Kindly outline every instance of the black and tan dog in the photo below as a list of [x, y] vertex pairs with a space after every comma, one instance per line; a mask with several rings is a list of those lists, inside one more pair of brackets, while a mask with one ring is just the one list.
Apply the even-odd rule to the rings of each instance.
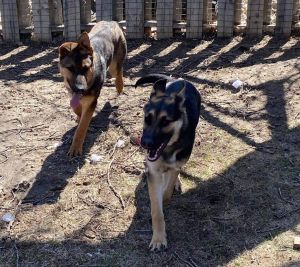
[[61, 45], [59, 49], [59, 68], [64, 80], [65, 85], [71, 95], [70, 105], [78, 117], [78, 125], [70, 148], [68, 153], [71, 157], [81, 155], [84, 140], [94, 111], [96, 106], [100, 91], [105, 80], [107, 68], [112, 77], [116, 78], [115, 83], [117, 92], [121, 93], [123, 89], [123, 63], [127, 54], [126, 41], [123, 33], [117, 22], [105, 22], [103, 21], [96, 24], [89, 33], [83, 32], [77, 42], [67, 42]]
[[181, 183], [178, 176], [180, 169], [188, 160], [191, 154], [195, 137], [195, 130], [199, 121], [201, 97], [199, 93], [192, 84], [182, 79], [174, 79], [164, 75], [158, 74], [153, 74], [141, 78], [136, 82], [136, 86], [149, 83], [154, 83], [149, 102], [144, 106], [144, 123], [143, 134], [141, 140], [141, 145], [148, 150], [147, 161], [148, 173], [148, 189], [150, 198], [153, 235], [150, 245], [151, 251], [159, 250], [167, 247], [167, 243], [165, 225], [163, 210], [163, 202], [167, 204], [170, 200], [174, 189], [181, 190]]

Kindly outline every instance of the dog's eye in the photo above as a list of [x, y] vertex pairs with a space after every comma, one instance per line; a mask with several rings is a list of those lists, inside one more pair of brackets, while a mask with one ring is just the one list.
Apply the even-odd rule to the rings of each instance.
[[152, 121], [152, 115], [150, 114], [145, 117], [145, 122], [147, 125], [151, 125]]

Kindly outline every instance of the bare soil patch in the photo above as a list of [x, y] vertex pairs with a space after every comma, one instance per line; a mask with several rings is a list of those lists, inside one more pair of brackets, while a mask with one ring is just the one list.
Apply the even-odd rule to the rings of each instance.
[[[57, 48], [48, 46], [25, 46], [17, 47], [0, 45], [0, 140], [0, 217], [9, 211], [17, 217], [10, 227], [4, 222], [0, 222], [0, 266], [272, 266], [300, 266], [300, 252], [293, 249], [293, 238], [300, 234], [300, 58], [300, 39], [281, 40], [270, 37], [249, 40], [238, 37], [231, 40], [207, 40], [129, 41], [124, 95], [117, 97], [113, 83], [107, 82], [102, 90], [97, 109], [90, 128], [84, 148], [84, 156], [69, 160], [66, 154], [76, 126], [75, 117], [70, 109], [68, 97], [57, 69]], [[129, 134], [140, 134], [142, 130], [143, 106], [147, 101], [151, 87], [136, 89], [132, 86], [137, 78], [148, 73], [168, 73], [192, 81], [202, 94], [202, 111], [195, 145], [191, 159], [182, 171], [183, 193], [174, 195], [171, 203], [165, 210], [169, 248], [166, 252], [155, 254], [148, 251], [151, 234], [150, 212], [146, 181], [144, 177], [144, 153], [142, 149], [129, 143]], [[125, 204], [125, 210], [107, 183], [107, 170], [113, 154], [114, 159], [110, 168], [110, 183], [121, 196]], [[93, 153], [103, 157], [99, 164], [93, 166], [88, 160]], [[237, 78], [244, 82], [243, 88], [234, 89], [231, 84]], [[118, 139], [125, 140], [126, 147], [113, 149]]]

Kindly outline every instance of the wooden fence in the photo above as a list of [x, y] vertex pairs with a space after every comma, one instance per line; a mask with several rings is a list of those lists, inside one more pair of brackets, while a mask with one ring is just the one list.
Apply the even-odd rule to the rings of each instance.
[[300, 30], [299, 13], [300, 0], [159, 0], [57, 0], [0, 0], [0, 31], [4, 41], [19, 42], [22, 36], [28, 36], [37, 41], [51, 42], [56, 34], [63, 34], [66, 40], [75, 40], [83, 30], [89, 30], [98, 20], [117, 20], [124, 29], [128, 38], [141, 38], [154, 33], [158, 39], [169, 38], [179, 33], [187, 38], [201, 38], [206, 31], [216, 31], [218, 37], [230, 37], [237, 33], [243, 32], [252, 36], [259, 36], [265, 33], [283, 36], [289, 36], [293, 33], [298, 34]]

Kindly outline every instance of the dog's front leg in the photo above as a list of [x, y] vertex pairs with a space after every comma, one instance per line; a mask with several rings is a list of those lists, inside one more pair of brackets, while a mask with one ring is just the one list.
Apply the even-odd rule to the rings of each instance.
[[83, 145], [89, 125], [93, 115], [93, 113], [95, 109], [97, 101], [93, 98], [90, 97], [85, 99], [82, 102], [82, 107], [81, 116], [79, 120], [79, 123], [75, 132], [71, 146], [69, 150], [68, 155], [71, 157], [75, 156], [82, 155]]
[[165, 224], [163, 210], [163, 194], [164, 188], [162, 176], [159, 172], [153, 174], [150, 169], [148, 180], [148, 189], [150, 198], [151, 206], [152, 227], [153, 233], [152, 239], [149, 246], [152, 251], [160, 250], [162, 248], [167, 248], [167, 241], [166, 237]]

